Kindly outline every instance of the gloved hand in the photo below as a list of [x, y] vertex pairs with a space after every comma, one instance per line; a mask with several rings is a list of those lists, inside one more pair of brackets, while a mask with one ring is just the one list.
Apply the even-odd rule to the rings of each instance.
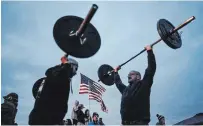
[[75, 60], [71, 58], [67, 58], [67, 55], [66, 55], [62, 57], [61, 60], [62, 64], [68, 64], [66, 63], [70, 64], [73, 71], [71, 72], [73, 72], [73, 76], [76, 75], [78, 68], [78, 62]]
[[45, 73], [45, 74], [47, 77], [51, 76], [55, 77], [59, 75], [62, 76], [66, 76], [70, 78], [71, 78], [75, 75], [76, 75], [78, 67], [78, 62], [75, 60], [71, 58], [67, 58], [67, 55], [66, 55], [62, 57], [61, 60], [62, 63], [59, 65], [57, 65], [48, 69], [47, 70]]

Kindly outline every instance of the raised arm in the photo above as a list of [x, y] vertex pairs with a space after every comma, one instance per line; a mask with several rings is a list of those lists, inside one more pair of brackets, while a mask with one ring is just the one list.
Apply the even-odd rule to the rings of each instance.
[[156, 63], [155, 56], [153, 52], [153, 51], [150, 46], [147, 46], [146, 49], [147, 49], [148, 57], [148, 66], [146, 70], [145, 71], [144, 78], [143, 76], [143, 81], [144, 81], [151, 86], [153, 83], [153, 78], [155, 74], [156, 70]]
[[47, 70], [45, 74], [47, 77], [59, 77], [57, 76], [64, 77], [71, 77], [70, 73], [71, 71], [71, 65], [69, 64], [60, 64], [62, 65], [58, 65], [54, 67], [52, 67]]
[[34, 107], [29, 116], [29, 125], [59, 125], [65, 116], [68, 109], [68, 105], [67, 104], [69, 99], [70, 85], [71, 78], [76, 74], [77, 69], [75, 69], [79, 66], [77, 64], [73, 62], [72, 63], [70, 59], [64, 63], [63, 61], [61, 65], [59, 65], [55, 66], [48, 69], [45, 74], [47, 75], [46, 80], [39, 98], [35, 101]]
[[118, 73], [116, 71], [115, 76], [115, 82], [116, 86], [120, 92], [122, 95], [123, 93], [123, 92], [126, 87], [122, 82]]

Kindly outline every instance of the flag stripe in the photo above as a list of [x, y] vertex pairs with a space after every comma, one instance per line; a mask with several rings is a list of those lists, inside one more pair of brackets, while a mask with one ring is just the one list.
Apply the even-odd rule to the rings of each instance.
[[95, 101], [100, 102], [100, 100], [98, 98], [94, 97], [89, 97], [89, 100], [97, 100]]
[[81, 75], [81, 81], [80, 85], [79, 94], [89, 94], [89, 100], [94, 100], [100, 103], [101, 107], [101, 110], [105, 112], [109, 112], [108, 111], [102, 99], [102, 94], [107, 90], [99, 84], [89, 78], [82, 74]]
[[82, 74], [80, 75], [83, 76], [90, 80], [90, 82], [91, 80], [93, 84], [102, 90], [103, 90], [104, 93], [106, 90], [105, 88], [98, 83], [94, 81], [86, 76]]
[[95, 82], [93, 82], [93, 84], [95, 87], [103, 92], [107, 91], [104, 89], [106, 88], [104, 88], [99, 84]]
[[89, 94], [89, 98], [95, 98], [100, 100], [101, 102], [102, 98], [101, 97], [93, 94]]
[[91, 85], [95, 87], [95, 89], [101, 92], [102, 93], [106, 91], [106, 89], [102, 86], [91, 79], [82, 74], [81, 75], [81, 83], [85, 83], [85, 84], [89, 85], [88, 82], [92, 84]]

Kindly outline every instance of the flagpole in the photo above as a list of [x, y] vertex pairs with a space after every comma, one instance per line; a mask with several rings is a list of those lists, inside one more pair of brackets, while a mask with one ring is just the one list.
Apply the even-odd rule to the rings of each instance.
[[89, 94], [88, 92], [88, 96], [89, 104], [89, 112], [90, 110], [90, 100], [89, 97], [90, 99]]
[[[89, 92], [90, 94], [90, 87], [89, 82], [88, 80], [89, 89], [88, 94], [89, 106], [89, 114], [90, 112], [90, 97]], [[90, 118], [89, 121], [90, 123]], [[90, 115], [91, 115], [91, 114], [90, 113]]]

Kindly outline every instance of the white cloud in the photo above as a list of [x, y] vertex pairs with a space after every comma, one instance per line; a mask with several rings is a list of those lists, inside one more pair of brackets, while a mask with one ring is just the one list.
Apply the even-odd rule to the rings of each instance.
[[32, 79], [31, 78], [31, 77], [30, 73], [24, 72], [26, 73], [22, 72], [20, 72], [14, 75], [14, 80], [19, 81], [23, 81]]

